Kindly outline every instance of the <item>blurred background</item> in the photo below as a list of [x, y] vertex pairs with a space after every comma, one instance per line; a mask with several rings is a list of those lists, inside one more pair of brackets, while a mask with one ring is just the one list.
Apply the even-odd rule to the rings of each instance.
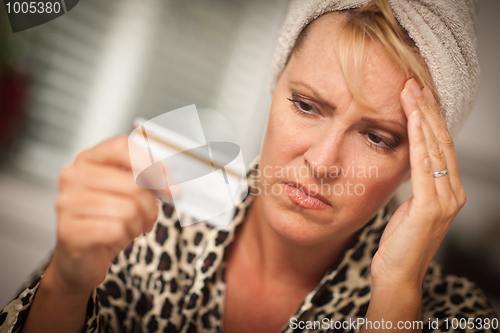
[[[148, 118], [194, 103], [200, 111], [215, 109], [225, 115], [234, 128], [234, 142], [240, 145], [246, 165], [259, 153], [267, 118], [270, 99], [268, 88], [269, 69], [278, 33], [286, 12], [288, 0], [142, 0], [82, 0], [73, 10], [55, 20], [34, 28], [14, 34], [10, 31], [4, 5], [0, 8], [0, 309], [10, 301], [21, 284], [40, 262], [49, 255], [55, 244], [56, 215], [54, 209], [58, 174], [62, 167], [70, 163], [76, 152], [117, 134], [129, 134], [132, 120], [137, 116]], [[482, 70], [482, 79], [478, 100], [468, 122], [455, 141], [462, 180], [468, 196], [467, 204], [458, 215], [436, 257], [450, 273], [471, 277], [486, 293], [500, 311], [500, 213], [500, 138], [500, 90], [500, 20], [500, 0], [479, 0], [478, 7], [479, 58]], [[399, 194], [403, 200], [412, 192], [406, 185]]]

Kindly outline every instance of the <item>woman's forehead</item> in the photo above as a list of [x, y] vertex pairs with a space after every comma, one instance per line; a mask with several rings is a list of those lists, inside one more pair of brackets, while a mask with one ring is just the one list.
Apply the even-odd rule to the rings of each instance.
[[[308, 27], [307, 35], [299, 50], [293, 54], [283, 74], [291, 82], [303, 82], [311, 87], [323, 96], [329, 96], [330, 99], [337, 100], [339, 96], [352, 95], [347, 84], [339, 58], [339, 42], [338, 33], [342, 26], [343, 14], [332, 12], [321, 16]], [[386, 110], [392, 113], [397, 109], [398, 113], [404, 114], [401, 108], [399, 97], [407, 78], [399, 65], [379, 43], [367, 41], [360, 52], [365, 52], [364, 63], [361, 67], [362, 72], [361, 89], [368, 102], [374, 109], [382, 111]], [[357, 75], [348, 71], [347, 75]]]

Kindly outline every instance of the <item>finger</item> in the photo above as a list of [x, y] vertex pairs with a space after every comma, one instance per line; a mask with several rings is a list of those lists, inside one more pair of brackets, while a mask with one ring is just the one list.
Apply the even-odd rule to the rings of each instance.
[[77, 192], [61, 194], [58, 198], [58, 207], [60, 207], [61, 214], [70, 214], [74, 216], [87, 216], [91, 217], [116, 219], [121, 220], [124, 225], [126, 225], [131, 237], [134, 238], [140, 235], [145, 230], [148, 225], [146, 218], [141, 211], [138, 202], [122, 196], [113, 196], [106, 193], [94, 191], [79, 191]]
[[450, 180], [450, 183], [455, 193], [463, 191], [461, 180], [459, 174], [457, 159], [452, 138], [447, 128], [446, 123], [437, 103], [430, 89], [426, 87], [423, 90], [424, 95], [429, 106], [428, 110], [424, 110], [429, 123], [433, 128], [437, 138], [443, 148], [447, 163], [447, 167], [449, 171], [447, 176]]
[[[438, 140], [433, 129], [425, 117], [424, 110], [429, 114], [429, 106], [426, 99], [417, 83], [414, 79], [407, 81], [408, 91], [412, 92], [414, 98], [409, 102], [416, 102], [420, 113], [422, 127], [425, 137], [433, 171], [441, 171], [447, 168], [447, 162], [442, 145]], [[439, 178], [435, 178], [436, 190], [439, 196], [447, 198], [454, 195], [453, 190], [451, 186], [449, 177], [445, 176]]]
[[118, 166], [127, 169], [131, 169], [131, 164], [129, 155], [128, 142], [127, 136], [119, 136], [103, 142], [87, 150], [85, 150], [78, 154], [75, 160], [75, 164], [82, 161], [100, 164], [108, 164]]
[[107, 166], [95, 164], [85, 164], [85, 167], [77, 167], [73, 178], [78, 178], [78, 183], [70, 188], [76, 188], [81, 187], [94, 190], [106, 192], [112, 194], [126, 196], [130, 196], [140, 201], [142, 210], [148, 221], [152, 219], [156, 219], [156, 199], [152, 191], [139, 187], [135, 182], [132, 174], [130, 170], [122, 170], [112, 166]]
[[[129, 229], [123, 224], [121, 220], [114, 218], [98, 216], [69, 216], [63, 213], [62, 218], [71, 218], [74, 223], [61, 223], [58, 227], [58, 240], [65, 242], [64, 246], [69, 246], [74, 250], [84, 250], [98, 246], [103, 246], [111, 248], [117, 254], [131, 243], [135, 237], [131, 234]], [[69, 242], [66, 240], [72, 240]]]
[[428, 202], [435, 202], [437, 197], [435, 185], [430, 158], [428, 153], [426, 141], [422, 128], [420, 116], [418, 110], [414, 110], [411, 114], [408, 120], [408, 131], [410, 150], [411, 180], [413, 192], [415, 200], [424, 204]]

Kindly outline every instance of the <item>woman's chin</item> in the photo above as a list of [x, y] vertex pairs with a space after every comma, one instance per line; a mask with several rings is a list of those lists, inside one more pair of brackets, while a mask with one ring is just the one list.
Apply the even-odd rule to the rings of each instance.
[[293, 211], [283, 211], [277, 212], [275, 211], [267, 220], [269, 225], [274, 232], [286, 240], [295, 244], [310, 245], [319, 243], [337, 235], [339, 230], [335, 227], [333, 218], [326, 223], [322, 223], [319, 221], [314, 221], [305, 217], [300, 213]]

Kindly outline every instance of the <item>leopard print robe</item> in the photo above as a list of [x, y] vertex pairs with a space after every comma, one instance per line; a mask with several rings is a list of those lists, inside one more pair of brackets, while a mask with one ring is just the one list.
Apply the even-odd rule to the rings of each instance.
[[[103, 283], [96, 288], [90, 297], [87, 310], [86, 332], [223, 332], [225, 283], [224, 276], [226, 264], [224, 258], [225, 249], [233, 241], [236, 230], [245, 219], [247, 211], [255, 196], [251, 193], [259, 160], [257, 157], [251, 165], [246, 185], [250, 194], [238, 205], [233, 221], [228, 230], [221, 230], [200, 222], [182, 228], [179, 220], [188, 216], [180, 216], [171, 205], [161, 204], [158, 222], [152, 232], [140, 236], [114, 260]], [[371, 292], [370, 264], [384, 229], [394, 210], [389, 203], [362, 229], [357, 242], [345, 252], [343, 259], [339, 264], [327, 271], [315, 289], [307, 295], [300, 306], [283, 328], [282, 333], [303, 332], [358, 332], [360, 328], [294, 328], [291, 323], [308, 322], [330, 320], [342, 322], [364, 317], [368, 308]], [[446, 325], [446, 319], [473, 318], [477, 320], [498, 318], [483, 293], [475, 284], [464, 278], [443, 274], [439, 265], [432, 262], [423, 281], [422, 308], [423, 331], [432, 332], [453, 331]], [[19, 332], [26, 318], [46, 265], [42, 265], [33, 282], [0, 312], [0, 332]], [[430, 328], [429, 321], [437, 321], [438, 329]], [[490, 328], [464, 331], [497, 331]]]

